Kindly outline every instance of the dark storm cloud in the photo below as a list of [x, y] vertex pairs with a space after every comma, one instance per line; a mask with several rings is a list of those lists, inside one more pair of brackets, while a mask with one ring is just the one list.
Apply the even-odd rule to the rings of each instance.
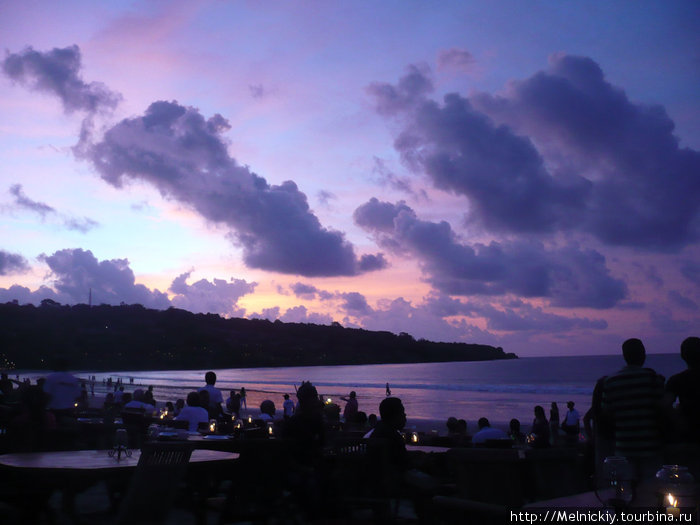
[[676, 250], [698, 238], [700, 226], [700, 162], [700, 151], [680, 148], [673, 132], [674, 125], [662, 107], [631, 103], [623, 91], [606, 82], [598, 65], [590, 59], [558, 55], [552, 58], [550, 69], [523, 81], [512, 82], [503, 96], [480, 94], [468, 98], [448, 93], [441, 104], [428, 98], [430, 82], [425, 72], [414, 68], [395, 85], [374, 83], [367, 88], [381, 114], [394, 116], [402, 126], [394, 144], [404, 163], [414, 171], [427, 174], [437, 188], [466, 196], [470, 204], [470, 219], [493, 231], [516, 233], [530, 232], [581, 231], [594, 235], [605, 243], [657, 250]]
[[81, 56], [78, 46], [74, 45], [62, 49], [56, 48], [47, 52], [40, 52], [28, 47], [20, 53], [8, 53], [2, 63], [2, 68], [5, 74], [13, 80], [33, 90], [50, 93], [58, 96], [61, 101], [66, 112], [81, 110], [93, 113], [104, 108], [114, 108], [120, 100], [120, 96], [112, 92], [101, 83], [96, 82], [86, 83], [80, 78]]
[[25, 272], [29, 269], [29, 265], [24, 257], [18, 254], [11, 253], [4, 250], [0, 249], [0, 275], [6, 275]]
[[352, 246], [340, 232], [324, 228], [309, 207], [306, 197], [292, 180], [274, 186], [229, 156], [223, 135], [230, 127], [227, 121], [219, 115], [206, 119], [194, 108], [182, 106], [175, 102], [160, 101], [151, 104], [143, 116], [123, 120], [106, 132], [101, 143], [81, 145], [78, 152], [92, 162], [104, 180], [120, 188], [128, 178], [152, 183], [165, 196], [191, 207], [207, 220], [231, 227], [233, 240], [243, 248], [245, 263], [250, 267], [290, 274], [313, 276], [353, 275], [377, 268], [376, 260], [357, 259]]
[[27, 209], [36, 213], [44, 217], [48, 214], [55, 213], [55, 209], [47, 204], [33, 200], [26, 196], [20, 184], [15, 184], [10, 187], [10, 192], [15, 198], [15, 205], [19, 207]]
[[157, 290], [151, 290], [143, 285], [135, 283], [135, 278], [127, 259], [118, 259], [98, 261], [91, 252], [80, 249], [63, 249], [49, 256], [43, 255], [39, 258], [48, 265], [54, 277], [53, 284], [61, 303], [87, 303], [92, 289], [93, 303], [119, 304], [123, 302], [130, 304], [141, 304], [147, 307], [163, 309], [171, 305], [167, 295]]
[[380, 245], [400, 253], [409, 253], [422, 262], [422, 269], [428, 281], [440, 292], [455, 295], [495, 295], [514, 294], [526, 297], [547, 297], [554, 306], [576, 307], [609, 308], [625, 297], [627, 290], [624, 282], [611, 277], [603, 256], [594, 250], [583, 250], [573, 245], [548, 250], [540, 242], [520, 241], [469, 245], [460, 241], [447, 222], [435, 223], [418, 219], [414, 211], [403, 203], [394, 205], [372, 199], [354, 211], [355, 223], [374, 234]]
[[503, 96], [479, 95], [472, 98], [473, 104], [496, 120], [532, 137], [541, 147], [549, 162], [561, 169], [575, 170], [591, 179], [592, 189], [587, 198], [586, 211], [580, 227], [607, 243], [661, 250], [677, 249], [698, 238], [698, 217], [700, 203], [700, 152], [679, 147], [678, 140], [673, 134], [674, 124], [661, 106], [637, 104], [629, 100], [624, 91], [606, 81], [600, 67], [592, 59], [574, 56], [556, 55], [551, 57], [549, 71], [537, 73], [528, 79], [511, 83]]
[[234, 316], [241, 316], [246, 312], [237, 306], [238, 300], [243, 296], [254, 292], [257, 283], [250, 283], [240, 279], [233, 279], [229, 282], [222, 279], [214, 279], [210, 281], [203, 279], [189, 285], [187, 281], [191, 275], [191, 271], [180, 275], [173, 280], [169, 290], [175, 294], [172, 300], [173, 305], [186, 310], [197, 313], [216, 313]]

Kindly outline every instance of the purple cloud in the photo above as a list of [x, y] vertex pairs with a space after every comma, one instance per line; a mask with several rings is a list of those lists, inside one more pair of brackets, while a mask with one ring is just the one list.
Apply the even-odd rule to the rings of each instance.
[[[375, 177], [377, 182], [382, 186], [387, 186], [395, 190], [403, 192], [412, 195], [416, 194], [413, 189], [410, 180], [406, 177], [400, 177], [388, 168], [383, 160], [377, 157], [374, 157], [374, 164], [372, 169], [372, 173]], [[421, 190], [421, 196], [425, 197], [424, 190]]]
[[146, 286], [135, 283], [135, 278], [127, 259], [117, 259], [98, 261], [91, 252], [80, 249], [63, 249], [49, 256], [41, 254], [40, 259], [48, 265], [54, 278], [53, 283], [60, 303], [87, 303], [91, 292], [93, 303], [119, 304], [123, 302], [129, 304], [141, 304], [146, 307], [164, 309], [171, 305], [167, 295], [157, 290], [150, 290]]
[[692, 311], [696, 311], [699, 308], [697, 303], [691, 299], [685, 296], [676, 290], [672, 290], [668, 292], [668, 297], [671, 302], [684, 309]]
[[64, 224], [67, 229], [80, 232], [81, 233], [86, 233], [91, 230], [99, 226], [99, 223], [96, 221], [87, 217], [79, 218], [74, 218], [68, 217], [64, 219]]
[[413, 255], [422, 262], [422, 269], [428, 281], [440, 292], [456, 295], [497, 295], [514, 294], [526, 297], [547, 297], [553, 306], [610, 308], [626, 296], [627, 290], [625, 283], [610, 276], [603, 256], [594, 250], [584, 250], [572, 245], [556, 249], [547, 249], [540, 243], [532, 241], [519, 241], [470, 245], [461, 243], [447, 222], [435, 223], [418, 219], [413, 211], [402, 202], [394, 205], [372, 199], [355, 210], [354, 219], [357, 224], [375, 235], [378, 243], [388, 249]]
[[96, 82], [86, 83], [80, 78], [81, 60], [81, 55], [79, 47], [74, 45], [62, 49], [56, 48], [47, 52], [36, 51], [31, 47], [27, 47], [20, 53], [8, 53], [2, 63], [2, 69], [7, 76], [16, 82], [33, 90], [50, 93], [58, 96], [62, 103], [65, 111], [69, 113], [74, 111], [81, 110], [93, 113], [103, 109], [112, 109], [117, 105], [121, 97], [108, 89], [101, 83]]
[[485, 305], [480, 312], [487, 320], [487, 325], [489, 329], [498, 331], [519, 332], [559, 333], [566, 332], [576, 329], [584, 329], [603, 330], [608, 327], [608, 323], [603, 319], [594, 320], [578, 317], [567, 317], [545, 312], [540, 308], [523, 303], [518, 309], [506, 308], [502, 310]]
[[539, 72], [526, 80], [512, 82], [503, 96], [479, 95], [472, 97], [473, 105], [498, 122], [512, 127], [516, 132], [526, 134], [536, 141], [550, 164], [562, 171], [574, 170], [585, 175], [591, 183], [591, 192], [587, 195], [586, 210], [579, 227], [609, 244], [630, 246], [661, 250], [675, 250], [698, 238], [700, 201], [688, 196], [700, 194], [700, 152], [679, 147], [678, 140], [673, 134], [674, 124], [661, 106], [638, 104], [630, 101], [623, 90], [608, 83], [598, 64], [588, 58], [559, 54], [551, 57], [549, 71]]
[[10, 192], [15, 198], [15, 205], [19, 207], [27, 209], [38, 214], [43, 218], [45, 218], [47, 214], [55, 213], [56, 210], [52, 207], [44, 203], [32, 200], [23, 192], [22, 185], [18, 184], [15, 184], [10, 187]]
[[16, 301], [20, 304], [30, 304], [39, 305], [43, 299], [51, 299], [61, 303], [61, 299], [55, 291], [46, 286], [41, 286], [36, 290], [33, 291], [26, 287], [18, 285], [13, 285], [9, 288], [0, 288], [0, 303], [3, 303]]
[[677, 250], [700, 237], [700, 200], [688, 196], [700, 194], [700, 151], [680, 148], [673, 132], [673, 123], [661, 107], [631, 103], [623, 91], [606, 82], [598, 65], [590, 59], [558, 55], [552, 58], [550, 70], [510, 84], [505, 95], [479, 94], [466, 98], [458, 94], [447, 94], [441, 104], [429, 98], [431, 84], [426, 71], [413, 67], [396, 85], [375, 83], [368, 87], [379, 113], [396, 118], [401, 127], [394, 144], [404, 163], [414, 172], [426, 174], [437, 188], [469, 198], [469, 219], [491, 231], [513, 233], [587, 232], [608, 244], [656, 250]]
[[276, 318], [283, 322], [298, 323], [310, 323], [314, 324], [327, 325], [331, 324], [333, 320], [331, 316], [327, 314], [322, 314], [314, 312], [309, 312], [305, 306], [301, 305], [287, 309], [283, 315], [279, 316], [279, 314]]
[[196, 313], [216, 313], [224, 315], [242, 317], [246, 311], [237, 306], [237, 302], [242, 296], [253, 293], [257, 283], [249, 283], [241, 279], [233, 279], [229, 282], [222, 279], [214, 279], [210, 281], [202, 279], [190, 285], [186, 283], [192, 272], [186, 272], [175, 278], [171, 284], [169, 290], [176, 295], [172, 299], [172, 305]]
[[489, 117], [474, 109], [468, 100], [456, 94], [447, 95], [442, 106], [424, 96], [427, 90], [417, 91], [411, 96], [399, 97], [393, 93], [406, 91], [403, 85], [422, 85], [414, 78], [421, 74], [412, 68], [408, 75], [402, 78], [396, 87], [386, 84], [370, 86], [369, 91], [375, 98], [379, 113], [394, 115], [402, 121], [403, 127], [394, 144], [404, 163], [414, 171], [427, 174], [437, 188], [468, 197], [471, 205], [470, 218], [491, 230], [517, 232], [546, 232], [575, 222], [582, 209], [589, 185], [587, 181], [575, 176], [555, 178], [547, 171], [544, 161], [533, 144], [527, 138], [516, 135], [506, 127], [495, 125]]
[[175, 102], [160, 102], [152, 103], [143, 116], [123, 120], [106, 132], [101, 142], [82, 146], [80, 154], [91, 161], [103, 179], [116, 187], [120, 187], [129, 179], [145, 181], [153, 185], [165, 196], [191, 207], [207, 220], [231, 227], [231, 239], [243, 248], [245, 262], [249, 267], [284, 273], [312, 276], [354, 275], [379, 268], [376, 262], [356, 258], [353, 247], [340, 232], [324, 228], [309, 207], [306, 197], [292, 180], [273, 186], [228, 155], [224, 134], [230, 127], [227, 121], [218, 114], [206, 120], [195, 108], [181, 106]]
[[80, 218], [73, 217], [60, 213], [54, 208], [45, 203], [30, 199], [23, 191], [22, 185], [15, 184], [10, 187], [10, 192], [15, 198], [14, 204], [18, 207], [38, 214], [44, 219], [49, 215], [61, 218], [65, 227], [70, 230], [86, 233], [95, 227], [100, 226], [98, 222], [86, 217]]
[[0, 249], [0, 275], [6, 275], [26, 272], [30, 268], [25, 258], [21, 255], [8, 252], [4, 250]]
[[450, 48], [450, 49], [440, 51], [437, 58], [438, 69], [441, 70], [464, 72], [470, 72], [475, 64], [475, 60], [472, 54], [465, 50], [457, 48]]
[[306, 283], [297, 282], [290, 285], [290, 288], [296, 297], [311, 300], [318, 298], [322, 300], [330, 300], [334, 295], [328, 291], [321, 290], [314, 286]]
[[682, 262], [680, 269], [682, 275], [691, 282], [695, 284], [696, 286], [700, 286], [700, 262], [695, 261], [691, 260], [686, 260]]
[[372, 83], [367, 87], [367, 91], [375, 100], [375, 108], [378, 113], [385, 115], [393, 115], [413, 108], [424, 101], [426, 95], [432, 92], [434, 88], [432, 82], [428, 77], [428, 71], [426, 67], [410, 65], [406, 75], [401, 78], [396, 86], [379, 82]]
[[347, 293], [338, 294], [343, 300], [341, 308], [352, 315], [359, 316], [363, 316], [369, 314], [372, 310], [363, 294], [356, 292], [349, 292]]

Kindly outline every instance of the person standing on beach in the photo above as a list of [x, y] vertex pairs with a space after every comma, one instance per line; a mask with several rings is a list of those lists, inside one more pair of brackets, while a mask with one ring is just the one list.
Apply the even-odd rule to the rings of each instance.
[[388, 381], [386, 384], [386, 397], [390, 397], [392, 395], [390, 387]]
[[236, 418], [240, 417], [240, 396], [235, 390], [231, 390], [230, 395], [226, 402], [226, 407], [230, 414], [235, 415]]
[[556, 446], [559, 440], [560, 416], [558, 406], [556, 402], [552, 402], [550, 410], [550, 418], [549, 422], [550, 428], [550, 436], [551, 444]]
[[69, 414], [74, 408], [74, 404], [81, 394], [81, 390], [79, 380], [67, 371], [67, 361], [58, 357], [55, 368], [56, 371], [48, 375], [44, 384], [44, 390], [50, 397], [47, 408], [54, 411], [54, 413], [62, 413]]
[[341, 401], [342, 400], [346, 402], [344, 409], [343, 416], [346, 424], [350, 424], [355, 423], [359, 409], [355, 391], [351, 391], [349, 394], [349, 397], [341, 397]]
[[209, 406], [204, 408], [208, 410], [210, 414], [219, 414], [223, 411], [221, 405], [223, 402], [223, 397], [220, 390], [215, 387], [217, 377], [214, 371], [208, 371], [205, 375], [205, 386], [199, 389], [199, 392], [207, 391], [209, 395]]
[[294, 414], [295, 410], [295, 404], [290, 398], [289, 394], [284, 393], [284, 397], [283, 408], [283, 415], [285, 419], [290, 417]]
[[550, 447], [550, 425], [546, 418], [545, 412], [543, 407], [539, 405], [534, 407], [534, 413], [535, 417], [531, 429], [531, 433], [533, 437], [531, 444], [532, 448], [546, 448]]
[[574, 408], [575, 404], [572, 400], [566, 403], [568, 409], [561, 426], [567, 437], [567, 441], [576, 441], [580, 431], [580, 413]]
[[615, 454], [626, 457], [635, 467], [637, 475], [652, 475], [660, 465], [661, 459], [664, 392], [664, 377], [657, 373], [652, 369], [643, 367], [646, 355], [644, 346], [641, 340], [635, 338], [626, 340], [621, 347], [626, 366], [616, 373], [606, 377], [603, 384], [602, 395], [602, 411], [612, 424], [613, 429]]
[[687, 365], [687, 369], [670, 377], [665, 385], [666, 397], [669, 410], [673, 412], [673, 405], [677, 398], [679, 403], [676, 420], [677, 432], [680, 439], [687, 442], [693, 441], [697, 443], [700, 439], [700, 337], [688, 337], [681, 344], [681, 357]]
[[247, 395], [245, 387], [241, 387], [239, 394], [240, 396], [240, 407], [246, 411], [247, 413], [247, 398], [246, 400]]

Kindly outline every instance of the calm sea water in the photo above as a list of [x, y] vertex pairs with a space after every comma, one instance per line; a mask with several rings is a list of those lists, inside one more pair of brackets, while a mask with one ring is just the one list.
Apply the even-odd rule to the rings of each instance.
[[[450, 416], [467, 419], [471, 430], [479, 417], [487, 417], [493, 422], [506, 422], [515, 417], [527, 425], [532, 421], [534, 405], [543, 405], [548, 413], [551, 402], [557, 402], [562, 416], [566, 410], [566, 401], [573, 400], [582, 415], [589, 409], [592, 390], [597, 378], [614, 372], [624, 366], [623, 357], [607, 355], [579, 357], [539, 357], [497, 361], [314, 367], [231, 369], [215, 370], [218, 377], [217, 386], [225, 392], [242, 387], [249, 391], [248, 407], [257, 407], [263, 399], [272, 399], [279, 408], [282, 404], [284, 392], [294, 395], [294, 387], [304, 380], [311, 380], [321, 394], [336, 399], [352, 390], [356, 390], [361, 411], [378, 413], [378, 404], [385, 396], [385, 384], [389, 381], [392, 394], [402, 399], [409, 419], [444, 421]], [[103, 377], [122, 378], [126, 385], [132, 376], [136, 384], [154, 385], [156, 399], [164, 401], [185, 397], [188, 392], [203, 385], [204, 370], [179, 371], [113, 372], [109, 374], [95, 374], [100, 381]], [[684, 369], [685, 365], [678, 354], [657, 354], [647, 356], [646, 365], [667, 377]], [[80, 372], [81, 377], [91, 372]]]

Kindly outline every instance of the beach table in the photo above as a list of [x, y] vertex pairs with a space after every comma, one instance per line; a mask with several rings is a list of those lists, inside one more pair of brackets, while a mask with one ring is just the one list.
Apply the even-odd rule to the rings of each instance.
[[[21, 479], [25, 487], [31, 488], [35, 484], [49, 490], [61, 490], [63, 499], [63, 509], [70, 515], [74, 515], [74, 500], [77, 493], [101, 481], [127, 481], [135, 470], [141, 454], [140, 450], [134, 449], [129, 456], [122, 454], [120, 458], [109, 455], [107, 450], [85, 450], [19, 453], [15, 453], [0, 455], [0, 476], [5, 476], [9, 479]], [[191, 454], [188, 471], [205, 472], [226, 467], [239, 458], [239, 453], [214, 450], [195, 449]]]
[[[0, 467], [20, 469], [27, 471], [40, 471], [43, 475], [105, 474], [128, 471], [135, 468], [140, 457], [140, 450], [131, 450], [131, 456], [122, 455], [120, 459], [108, 456], [108, 450], [78, 450], [74, 451], [15, 453], [0, 455]], [[190, 463], [203, 465], [235, 460], [239, 458], [239, 453], [200, 449], [194, 450], [190, 459]]]
[[448, 452], [452, 447], [434, 446], [410, 445], [406, 445], [406, 450], [409, 452], [418, 452], [439, 454], [443, 454]]

